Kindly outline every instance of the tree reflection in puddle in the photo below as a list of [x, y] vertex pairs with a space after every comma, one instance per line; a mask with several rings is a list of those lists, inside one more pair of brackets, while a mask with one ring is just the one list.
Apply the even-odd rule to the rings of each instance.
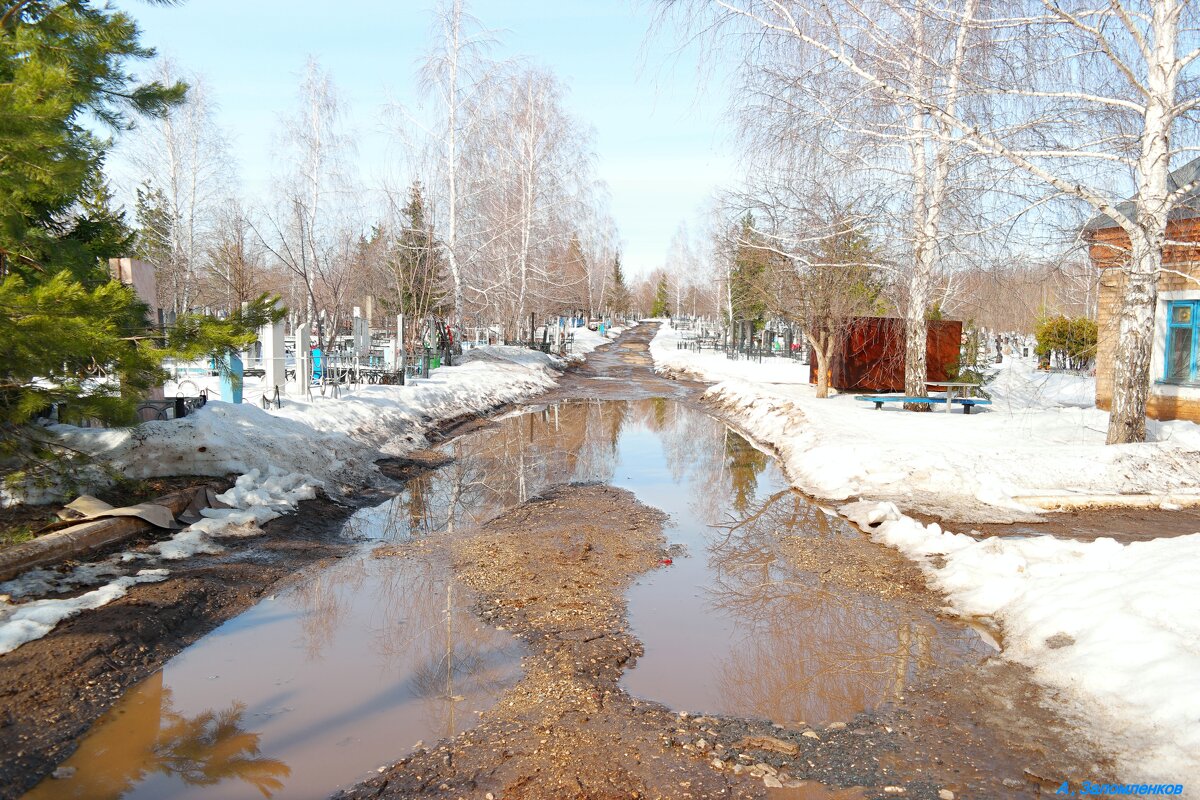
[[[686, 545], [689, 556], [638, 583], [629, 593], [630, 617], [646, 651], [622, 682], [631, 692], [685, 710], [771, 719], [782, 724], [819, 723], [848, 720], [855, 714], [901, 698], [907, 686], [941, 668], [981, 659], [991, 653], [975, 632], [888, 592], [872, 591], [868, 581], [844, 583], [830, 577], [834, 560], [843, 560], [836, 575], [876, 562], [875, 547], [845, 522], [825, 512], [788, 486], [773, 460], [715, 420], [676, 405], [674, 418], [655, 414], [653, 425], [665, 444], [666, 467], [676, 485], [669, 539]], [[808, 560], [796, 558], [798, 550], [814, 556]]]
[[102, 717], [93, 730], [106, 735], [86, 738], [66, 766], [76, 771], [68, 778], [46, 780], [25, 796], [30, 800], [48, 800], [52, 798], [87, 798], [91, 800], [115, 800], [129, 793], [135, 786], [154, 784], [159, 797], [174, 793], [168, 786], [179, 782], [189, 787], [214, 787], [226, 781], [250, 783], [266, 798], [279, 791], [292, 770], [282, 761], [260, 755], [260, 734], [246, 730], [244, 723], [245, 706], [237, 702], [222, 710], [209, 710], [190, 717], [174, 711], [171, 690], [163, 688], [161, 671], [135, 688], [118, 709]]
[[775, 494], [741, 520], [722, 528], [708, 555], [713, 578], [706, 600], [715, 612], [737, 621], [736, 647], [731, 647], [715, 670], [715, 684], [725, 703], [751, 716], [768, 717], [780, 723], [822, 723], [848, 719], [853, 714], [902, 697], [906, 685], [941, 663], [951, 664], [983, 653], [975, 634], [898, 601], [850, 589], [826, 579], [822, 573], [798, 569], [782, 551], [784, 537], [803, 530], [807, 536], [825, 540], [832, 554], [847, 536], [840, 521], [832, 525], [826, 515], [801, 496], [791, 491]]

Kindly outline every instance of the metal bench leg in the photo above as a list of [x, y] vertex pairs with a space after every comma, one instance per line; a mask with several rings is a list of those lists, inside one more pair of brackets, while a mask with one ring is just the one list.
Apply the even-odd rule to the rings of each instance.
[[883, 404], [883, 402], [877, 402], [879, 401], [875, 402], [875, 406], [876, 410], [882, 410]]
[[972, 404], [966, 403], [964, 403], [963, 406], [964, 410], [964, 414], [970, 414], [971, 412]]

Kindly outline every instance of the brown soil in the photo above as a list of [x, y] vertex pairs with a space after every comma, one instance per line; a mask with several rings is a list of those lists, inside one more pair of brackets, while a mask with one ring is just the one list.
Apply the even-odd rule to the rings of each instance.
[[858, 592], [868, 593], [891, 600], [902, 601], [936, 612], [943, 604], [942, 599], [929, 591], [923, 574], [915, 563], [905, 558], [897, 551], [875, 545], [864, 537], [828, 537], [788, 536], [783, 539], [782, 551], [793, 565], [802, 570], [818, 573], [822, 578]]
[[410, 453], [404, 457], [394, 457], [378, 460], [376, 463], [382, 473], [395, 480], [403, 482], [423, 473], [444, 466], [452, 461], [443, 454], [433, 450], [421, 450]]
[[184, 568], [173, 567], [170, 579], [161, 583], [137, 585], [125, 596], [101, 608], [64, 621], [47, 636], [0, 657], [0, 751], [6, 755], [0, 765], [0, 798], [17, 798], [68, 756], [90, 724], [116, 701], [124, 691], [161, 667], [168, 659], [224, 621], [255, 604], [301, 568], [343, 554], [348, 547], [336, 534], [352, 509], [323, 497], [301, 503], [296, 513], [266, 523], [263, 535], [251, 540], [230, 540], [228, 552], [217, 558], [190, 560]]

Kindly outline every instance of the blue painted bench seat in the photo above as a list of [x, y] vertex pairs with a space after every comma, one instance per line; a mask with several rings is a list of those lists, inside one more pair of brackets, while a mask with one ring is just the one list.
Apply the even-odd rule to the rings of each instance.
[[[884, 403], [890, 402], [909, 403], [917, 403], [930, 405], [935, 404], [943, 404], [947, 401], [945, 397], [916, 397], [892, 395], [864, 395], [855, 397], [856, 400], [874, 403], [877, 410], [882, 409]], [[953, 402], [963, 405], [964, 414], [969, 414], [973, 406], [980, 405], [991, 405], [991, 400], [979, 398], [972, 398], [954, 397]]]

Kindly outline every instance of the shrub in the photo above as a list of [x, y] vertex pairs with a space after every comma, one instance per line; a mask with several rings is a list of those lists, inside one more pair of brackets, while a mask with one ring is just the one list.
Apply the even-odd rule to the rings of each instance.
[[1070, 318], [1061, 315], [1040, 321], [1035, 331], [1037, 342], [1035, 352], [1047, 366], [1056, 366], [1077, 370], [1087, 369], [1092, 365], [1096, 352], [1098, 334], [1096, 322], [1084, 317]]

